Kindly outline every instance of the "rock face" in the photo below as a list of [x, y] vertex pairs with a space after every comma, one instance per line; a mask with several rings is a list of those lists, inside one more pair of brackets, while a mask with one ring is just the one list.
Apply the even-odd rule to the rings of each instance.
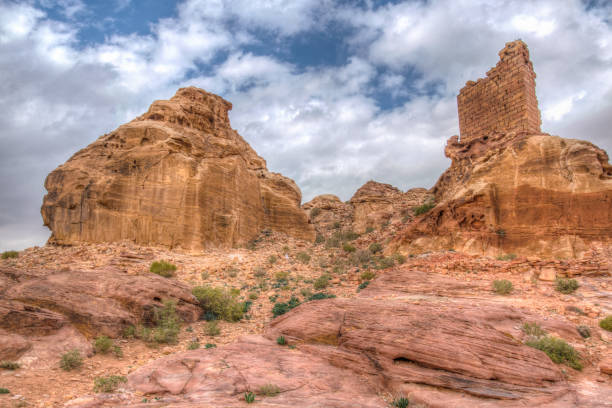
[[[534, 111], [534, 103], [530, 96], [533, 89], [524, 90], [524, 86], [533, 86], [530, 75], [532, 71], [525, 45], [521, 42], [509, 43], [500, 54], [502, 58], [493, 77], [466, 86], [458, 97], [460, 113], [470, 111], [479, 103], [489, 106], [491, 112], [498, 112], [497, 126], [478, 128], [463, 122], [461, 140], [455, 135], [448, 140], [445, 153], [452, 161], [451, 167], [441, 176], [434, 188], [437, 206], [408, 227], [395, 239], [389, 248], [406, 252], [419, 252], [442, 249], [454, 249], [474, 254], [497, 255], [508, 253], [566, 258], [580, 257], [593, 242], [608, 242], [612, 236], [612, 169], [606, 152], [587, 142], [553, 136], [539, 132], [539, 113]], [[495, 80], [501, 89], [512, 88], [509, 98], [517, 108], [507, 113], [494, 105], [506, 103], [487, 94], [472, 93], [477, 85], [492, 92], [490, 82]], [[507, 85], [516, 81], [515, 70], [528, 78], [518, 84]], [[524, 113], [520, 120], [513, 116], [517, 110]], [[471, 94], [471, 99], [464, 99], [464, 93]], [[512, 67], [506, 59], [509, 51]]]
[[404, 192], [391, 185], [373, 181], [369, 181], [358, 189], [350, 200], [344, 204], [336, 195], [320, 195], [302, 206], [308, 211], [311, 219], [318, 231], [330, 230], [334, 224], [339, 224], [341, 229], [348, 229], [361, 234], [370, 229], [380, 229], [383, 225], [412, 216], [412, 208], [421, 205], [428, 200], [433, 199], [433, 194], [423, 188], [415, 188]]
[[47, 357], [52, 358], [72, 348], [78, 348], [87, 354], [92, 352], [89, 339], [101, 335], [118, 337], [127, 325], [147, 324], [151, 322], [156, 307], [162, 307], [165, 300], [175, 301], [177, 312], [184, 322], [193, 322], [199, 318], [201, 311], [189, 288], [185, 285], [153, 274], [136, 276], [110, 270], [57, 272], [49, 271], [34, 271], [26, 272], [16, 269], [5, 268], [0, 270], [0, 275], [7, 284], [0, 289], [0, 346], [0, 359], [19, 359], [24, 362], [40, 364]]
[[228, 115], [232, 105], [220, 97], [193, 87], [180, 89], [171, 100], [154, 102], [145, 114], [101, 137], [49, 174], [45, 183], [48, 193], [44, 199], [41, 211], [45, 225], [53, 231], [49, 243], [70, 244], [81, 242], [107, 242], [129, 240], [138, 244], [197, 249], [219, 245], [229, 246], [245, 243], [264, 229], [270, 229], [308, 240], [314, 239], [314, 231], [300, 207], [301, 192], [292, 180], [267, 170], [266, 163], [230, 125]]

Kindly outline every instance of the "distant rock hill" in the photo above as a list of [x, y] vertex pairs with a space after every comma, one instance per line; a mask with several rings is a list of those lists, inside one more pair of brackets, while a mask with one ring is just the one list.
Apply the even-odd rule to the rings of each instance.
[[308, 240], [314, 240], [314, 230], [300, 206], [301, 192], [293, 180], [267, 170], [266, 163], [230, 125], [228, 113], [232, 105], [220, 97], [194, 87], [180, 89], [172, 99], [154, 102], [145, 114], [101, 137], [49, 174], [44, 185], [49, 192], [44, 198], [41, 211], [44, 222], [52, 231], [49, 243], [60, 244], [129, 240], [141, 245], [159, 245], [172, 248], [201, 249], [210, 246], [228, 246], [244, 244], [266, 228]]
[[608, 242], [612, 236], [612, 170], [607, 153], [588, 142], [548, 135], [540, 132], [540, 116], [535, 95], [535, 76], [527, 47], [522, 41], [508, 42], [500, 54], [500, 62], [487, 73], [486, 78], [468, 82], [458, 97], [461, 138], [454, 136], [449, 139], [445, 153], [452, 161], [451, 167], [442, 175], [433, 189], [436, 199], [436, 207], [407, 226], [392, 242], [389, 249], [413, 253], [445, 249], [451, 249], [474, 254], [497, 255], [508, 253], [563, 258], [579, 257], [594, 241]]

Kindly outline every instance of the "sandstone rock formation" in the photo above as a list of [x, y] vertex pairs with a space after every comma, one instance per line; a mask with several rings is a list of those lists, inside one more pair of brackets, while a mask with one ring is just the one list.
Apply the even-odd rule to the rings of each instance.
[[412, 216], [412, 208], [421, 205], [428, 200], [433, 199], [433, 195], [423, 188], [415, 188], [404, 192], [391, 185], [372, 181], [368, 181], [356, 191], [352, 198], [344, 204], [337, 196], [328, 194], [318, 196], [302, 206], [309, 212], [311, 220], [319, 231], [329, 230], [334, 224], [339, 223], [341, 229], [348, 229], [361, 234], [370, 229], [380, 229], [383, 225]]
[[9, 268], [2, 268], [0, 274], [6, 284], [0, 290], [0, 359], [18, 360], [26, 364], [57, 364], [57, 355], [76, 347], [86, 354], [91, 354], [91, 338], [101, 335], [118, 337], [124, 328], [130, 325], [147, 324], [153, 319], [154, 309], [163, 305], [163, 300], [175, 301], [177, 312], [184, 322], [193, 322], [199, 318], [201, 311], [189, 288], [184, 284], [152, 274], [144, 275], [130, 275], [110, 269], [91, 271], [26, 271]]
[[70, 244], [81, 242], [108, 242], [128, 240], [145, 245], [160, 245], [172, 248], [200, 249], [210, 246], [228, 246], [242, 244], [253, 238], [263, 229], [270, 229], [308, 240], [314, 239], [314, 231], [300, 207], [301, 192], [292, 180], [267, 170], [266, 163], [230, 125], [228, 115], [232, 105], [220, 97], [193, 87], [180, 89], [171, 100], [154, 102], [145, 114], [101, 137], [48, 175], [45, 186], [48, 191], [41, 209], [44, 223], [53, 231], [49, 243]]
[[[437, 206], [408, 227], [393, 242], [389, 249], [407, 252], [418, 252], [441, 249], [453, 249], [475, 254], [497, 255], [508, 253], [563, 258], [580, 257], [593, 242], [608, 242], [612, 236], [612, 169], [606, 152], [587, 142], [539, 133], [539, 114], [534, 91], [533, 72], [526, 45], [518, 41], [508, 44], [500, 53], [501, 61], [485, 78], [464, 87], [458, 98], [461, 121], [461, 138], [454, 136], [449, 139], [445, 152], [452, 161], [451, 167], [441, 176], [434, 188]], [[490, 114], [483, 123], [465, 119], [481, 112], [484, 106]]]

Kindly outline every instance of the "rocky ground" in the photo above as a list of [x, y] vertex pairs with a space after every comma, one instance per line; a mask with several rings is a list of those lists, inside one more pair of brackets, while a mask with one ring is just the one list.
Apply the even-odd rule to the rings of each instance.
[[[167, 260], [178, 266], [174, 280], [191, 287], [202, 285], [240, 289], [240, 299], [253, 302], [247, 318], [235, 323], [221, 321], [219, 335], [209, 336], [206, 331], [207, 323], [202, 320], [183, 325], [176, 344], [152, 345], [137, 339], [116, 338], [115, 343], [123, 349], [123, 356], [92, 354], [77, 371], [65, 371], [59, 368], [60, 353], [45, 363], [24, 361], [18, 370], [0, 370], [0, 387], [10, 389], [10, 394], [0, 396], [2, 406], [60, 407], [72, 400], [68, 406], [96, 406], [105, 401], [112, 406], [145, 402], [146, 406], [159, 402], [178, 404], [200, 399], [200, 404], [211, 403], [201, 396], [203, 384], [178, 397], [162, 387], [152, 394], [133, 378], [166, 358], [180, 358], [194, 340], [202, 349], [185, 352], [209, 359], [209, 364], [218, 364], [222, 352], [234, 356], [246, 353], [239, 361], [253, 361], [289, 358], [282, 370], [298, 370], [305, 384], [311, 384], [316, 376], [328, 376], [327, 385], [302, 388], [300, 394], [285, 392], [271, 406], [290, 406], [306, 399], [327, 406], [344, 406], [351, 395], [359, 395], [364, 406], [385, 406], [393, 397], [389, 389], [411, 395], [422, 404], [433, 407], [432, 399], [457, 405], [457, 396], [441, 390], [454, 388], [423, 372], [411, 373], [421, 379], [410, 385], [380, 386], [380, 378], [364, 369], [351, 356], [352, 363], [344, 363], [316, 348], [318, 343], [307, 339], [317, 327], [325, 327], [334, 319], [316, 314], [338, 307], [344, 310], [350, 306], [315, 306], [348, 299], [356, 314], [370, 315], [369, 327], [388, 320], [393, 327], [413, 324], [405, 313], [428, 316], [433, 321], [455, 309], [476, 314], [470, 325], [481, 326], [483, 321], [504, 320], [507, 327], [499, 330], [522, 341], [520, 326], [526, 322], [537, 322], [547, 331], [565, 339], [579, 351], [585, 368], [581, 371], [552, 364], [545, 355], [542, 360], [553, 379], [558, 373], [571, 384], [560, 389], [572, 389], [570, 399], [559, 406], [572, 406], [570, 401], [582, 401], [584, 406], [606, 406], [612, 396], [612, 377], [605, 373], [612, 347], [612, 334], [598, 327], [598, 320], [612, 313], [612, 295], [609, 270], [604, 268], [605, 250], [595, 249], [590, 261], [545, 261], [521, 258], [506, 260], [469, 256], [449, 251], [396, 259], [391, 266], [375, 255], [367, 266], [354, 261], [355, 253], [321, 243], [309, 244], [277, 234], [263, 234], [247, 248], [193, 252], [170, 251], [160, 248], [142, 248], [127, 244], [31, 248], [20, 253], [18, 258], [1, 260], [3, 270], [51, 270], [75, 273], [113, 269], [129, 276], [150, 276], [149, 267], [154, 260]], [[338, 300], [313, 301], [275, 319], [271, 310], [275, 303], [288, 301], [293, 296], [302, 301], [316, 291], [336, 295]], [[129, 376], [131, 383], [105, 399], [92, 393], [95, 378], [110, 375]], [[433, 346], [438, 340], [442, 345], [444, 333], [434, 333], [419, 355], [436, 354], [449, 361], [458, 354], [453, 333], [447, 334], [449, 347]], [[581, 286], [573, 294], [563, 294], [555, 290], [555, 274], [574, 276]], [[351, 370], [356, 382], [334, 384], [331, 379], [338, 375], [325, 363], [327, 358], [340, 370]], [[269, 370], [268, 374], [250, 365], [256, 378], [267, 375], [283, 389], [291, 388], [282, 378], [288, 372]], [[376, 231], [349, 242], [358, 250], [366, 250], [372, 242], [382, 239], [382, 233]], [[238, 387], [228, 394], [216, 395], [214, 400], [238, 406], [243, 395]], [[513, 291], [507, 295], [495, 294], [491, 282], [502, 279], [513, 282]], [[279, 333], [287, 336], [297, 347], [280, 351], [274, 341]], [[326, 405], [313, 397], [319, 393], [336, 398], [337, 405]], [[329, 283], [315, 290], [314, 283], [323, 275], [329, 275]], [[587, 326], [591, 337], [583, 339], [576, 330], [577, 326]], [[495, 360], [514, 367], [520, 358], [511, 358], [505, 363], [498, 355]], [[434, 366], [433, 362], [419, 362], [417, 371]], [[516, 376], [528, 375], [530, 369], [518, 366]], [[538, 398], [535, 391], [521, 391], [524, 398]], [[467, 369], [463, 374], [479, 377], [480, 371]], [[485, 394], [498, 386], [482, 385]], [[286, 284], [276, 278], [286, 272]], [[372, 282], [362, 290], [358, 286], [367, 280]], [[215, 344], [216, 348], [204, 349], [206, 343]], [[401, 347], [416, 348], [414, 341]], [[443, 388], [428, 389], [418, 383]], [[364, 299], [375, 304], [360, 306]], [[236, 378], [230, 376], [224, 380], [236, 383]], [[393, 377], [392, 370], [386, 367], [387, 376]], [[366, 388], [358, 386], [359, 381], [369, 384]], [[485, 331], [481, 337], [496, 336]], [[402, 313], [403, 307], [417, 307]], [[388, 310], [389, 301], [397, 305]]]

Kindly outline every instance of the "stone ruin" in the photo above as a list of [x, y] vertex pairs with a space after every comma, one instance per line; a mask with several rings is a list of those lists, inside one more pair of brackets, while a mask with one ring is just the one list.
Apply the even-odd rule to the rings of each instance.
[[536, 134], [540, 132], [541, 119], [535, 92], [535, 74], [532, 64], [529, 59], [529, 52], [526, 44], [520, 40], [506, 43], [504, 48], [499, 52], [500, 60], [495, 66], [487, 72], [486, 77], [473, 81], [468, 81], [457, 97], [458, 106], [461, 143], [467, 143], [476, 138], [495, 133], [505, 134], [510, 132]]

